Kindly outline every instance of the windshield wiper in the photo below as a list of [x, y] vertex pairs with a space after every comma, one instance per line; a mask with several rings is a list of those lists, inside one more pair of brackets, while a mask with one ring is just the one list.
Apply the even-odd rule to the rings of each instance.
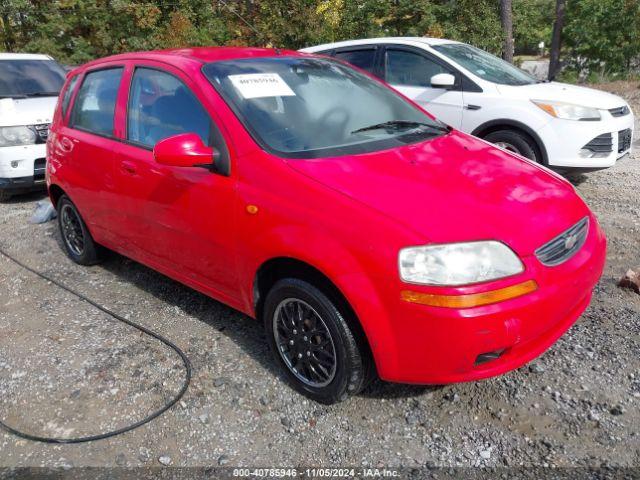
[[27, 98], [27, 96], [23, 94], [2, 94], [4, 95], [0, 95], [0, 98], [5, 99], [3, 98], [22, 99]]
[[59, 92], [50, 91], [52, 92], [37, 92], [25, 94], [25, 97], [49, 97], [53, 96], [57, 97], [59, 94]]
[[414, 121], [404, 120], [392, 120], [390, 121], [384, 122], [360, 128], [351, 132], [351, 134], [373, 130], [382, 129], [389, 129], [396, 130], [412, 128], [425, 128], [439, 132], [448, 133], [452, 128], [444, 125], [437, 125]]

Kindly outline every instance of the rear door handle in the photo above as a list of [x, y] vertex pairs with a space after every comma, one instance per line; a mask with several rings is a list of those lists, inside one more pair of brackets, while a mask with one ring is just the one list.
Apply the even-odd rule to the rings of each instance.
[[131, 175], [135, 175], [137, 172], [136, 165], [132, 162], [127, 161], [123, 161], [121, 164], [121, 168], [123, 172], [128, 174]]

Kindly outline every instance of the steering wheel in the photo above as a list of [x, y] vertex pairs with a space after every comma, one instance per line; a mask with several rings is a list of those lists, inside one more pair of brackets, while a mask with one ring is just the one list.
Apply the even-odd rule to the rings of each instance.
[[348, 133], [346, 127], [350, 117], [349, 111], [346, 108], [338, 106], [327, 111], [321, 116], [317, 122], [318, 130], [320, 132], [330, 132], [334, 134], [340, 132], [340, 140], [344, 139]]

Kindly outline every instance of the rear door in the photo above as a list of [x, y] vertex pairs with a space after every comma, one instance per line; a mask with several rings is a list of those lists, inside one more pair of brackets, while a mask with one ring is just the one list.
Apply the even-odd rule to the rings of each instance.
[[[179, 70], [163, 63], [136, 62], [129, 74], [130, 89], [127, 102], [124, 139], [115, 152], [118, 190], [125, 203], [122, 212], [128, 227], [125, 233], [127, 249], [133, 256], [162, 269], [203, 285], [221, 295], [233, 295], [235, 291], [235, 268], [234, 261], [235, 227], [232, 213], [235, 200], [234, 182], [229, 170], [229, 149], [220, 129], [203, 104], [205, 99], [197, 95], [195, 85]], [[204, 142], [220, 151], [219, 168], [217, 172], [197, 167], [175, 167], [158, 164], [154, 159], [153, 148], [160, 140], [182, 133], [196, 133]]]
[[87, 71], [77, 80], [80, 84], [74, 99], [71, 112], [64, 111], [65, 118], [56, 137], [55, 158], [61, 168], [65, 169], [64, 177], [68, 182], [65, 187], [72, 200], [78, 208], [96, 240], [111, 244], [119, 229], [118, 198], [115, 191], [113, 153], [119, 144], [114, 127], [116, 103], [124, 71], [123, 64], [105, 64]]
[[[441, 60], [421, 49], [413, 47], [398, 45], [391, 45], [384, 48], [383, 60], [384, 80], [403, 94], [417, 103], [440, 120], [456, 128], [460, 128], [462, 122], [463, 108], [463, 98], [460, 77], [456, 71]], [[431, 87], [430, 79], [433, 75], [444, 73], [453, 74], [457, 80], [455, 86], [449, 89]]]

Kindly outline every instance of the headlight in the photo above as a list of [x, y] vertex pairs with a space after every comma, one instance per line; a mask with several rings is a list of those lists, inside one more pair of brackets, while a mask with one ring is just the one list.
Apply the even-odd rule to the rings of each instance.
[[532, 100], [533, 103], [547, 113], [554, 117], [562, 119], [588, 121], [596, 121], [601, 119], [600, 111], [594, 108], [567, 103], [538, 100]]
[[401, 279], [406, 282], [429, 285], [440, 285], [455, 286], [482, 282], [506, 277], [520, 273], [525, 270], [523, 264], [514, 252], [504, 244], [496, 241], [478, 241], [480, 242], [459, 243], [403, 248], [399, 254], [399, 266]]
[[36, 140], [36, 135], [34, 131], [24, 126], [16, 126], [12, 127], [0, 127], [0, 147], [34, 144]]

